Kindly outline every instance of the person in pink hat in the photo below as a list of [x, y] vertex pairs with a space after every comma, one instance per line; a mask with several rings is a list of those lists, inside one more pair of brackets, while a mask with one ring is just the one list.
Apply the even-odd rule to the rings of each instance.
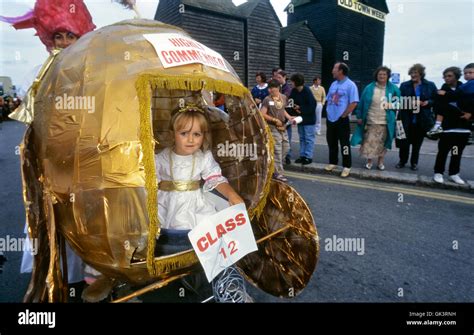
[[[92, 18], [83, 0], [37, 0], [33, 9], [24, 15], [17, 17], [8, 17], [0, 16], [0, 21], [11, 24], [16, 30], [34, 28], [37, 35], [48, 51], [52, 55], [54, 49], [64, 49], [75, 43], [81, 37], [96, 28], [92, 20]], [[79, 283], [85, 279], [84, 264], [80, 258], [74, 253], [67, 243], [66, 244], [68, 271], [68, 281], [70, 284]], [[28, 224], [25, 224], [25, 230], [28, 247], [24, 250], [21, 265], [21, 273], [27, 273], [32, 272], [35, 247], [35, 243], [30, 240], [28, 234]], [[18, 96], [22, 98], [26, 95], [33, 82], [38, 76], [42, 65], [37, 65], [27, 76], [18, 91]]]
[[36, 34], [49, 51], [54, 48], [65, 48], [72, 44], [80, 37], [96, 28], [92, 20], [92, 18], [83, 0], [37, 0], [34, 8], [24, 15], [17, 17], [8, 17], [0, 16], [0, 21], [10, 23], [16, 29], [27, 29], [32, 28], [36, 30]]

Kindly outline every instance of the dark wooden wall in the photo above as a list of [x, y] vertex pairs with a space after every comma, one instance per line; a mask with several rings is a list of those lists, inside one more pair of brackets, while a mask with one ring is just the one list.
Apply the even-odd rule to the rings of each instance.
[[[300, 73], [304, 75], [306, 84], [311, 86], [313, 78], [317, 75], [321, 75], [322, 67], [322, 47], [321, 45], [306, 25], [302, 25], [299, 29], [294, 32], [286, 41], [282, 41], [282, 53], [284, 62], [282, 65], [288, 74]], [[314, 52], [313, 57], [313, 63], [308, 63], [307, 58], [307, 47], [312, 47]]]
[[303, 21], [307, 21], [310, 28], [315, 34], [323, 49], [322, 60], [322, 84], [327, 88], [331, 85], [332, 81], [331, 69], [335, 61], [335, 55], [334, 51], [336, 47], [336, 41], [335, 37], [336, 27], [336, 1], [318, 1], [320, 2], [307, 4], [294, 8], [294, 13], [288, 13], [288, 25]]
[[[288, 18], [288, 24], [306, 20], [321, 44], [323, 49], [323, 59], [322, 70], [323, 84], [327, 89], [333, 81], [331, 71], [335, 61], [345, 61], [351, 68], [350, 78], [356, 82], [360, 90], [372, 80], [372, 73], [382, 63], [383, 59], [385, 24], [375, 19], [349, 10], [337, 5], [337, 1], [317, 1], [296, 7], [293, 14], [289, 13]], [[382, 9], [384, 1], [373, 2], [378, 9]], [[345, 55], [349, 59], [344, 59]]]
[[280, 30], [281, 26], [278, 17], [275, 16], [273, 8], [269, 0], [262, 0], [254, 10], [252, 14], [248, 19], [247, 23], [248, 35], [248, 86], [255, 86], [255, 76], [256, 72], [261, 71], [266, 73], [268, 80], [271, 76], [273, 68], [280, 66]]
[[181, 15], [179, 12], [179, 6], [182, 2], [179, 0], [162, 0], [160, 2], [154, 19], [161, 22], [177, 26], [181, 26]]
[[360, 2], [386, 13], [388, 13], [388, 9], [387, 2], [386, 0], [360, 0]]
[[[221, 14], [213, 13], [201, 9], [188, 6], [184, 6], [184, 13], [179, 13], [179, 6], [182, 2], [178, 0], [168, 0], [164, 1], [160, 1], [155, 19], [170, 24], [176, 25], [183, 29], [192, 36], [195, 40], [220, 53], [231, 65], [242, 80], [245, 81], [246, 70], [244, 20]], [[235, 57], [238, 53], [239, 59]]]
[[[212, 14], [206, 11], [190, 8], [182, 15], [182, 23], [181, 27], [191, 35], [195, 39], [210, 48], [220, 53], [231, 65], [242, 80], [245, 81], [246, 68], [245, 59], [245, 46], [244, 21], [228, 16]], [[239, 55], [238, 59], [234, 56]]]
[[367, 16], [354, 12], [338, 6], [337, 21], [338, 30], [335, 53], [336, 60], [343, 60], [346, 52], [349, 59], [344, 61], [351, 67], [350, 78], [357, 84], [360, 90], [368, 84], [373, 81], [373, 73], [378, 66], [382, 65], [383, 59], [385, 25], [382, 22]]

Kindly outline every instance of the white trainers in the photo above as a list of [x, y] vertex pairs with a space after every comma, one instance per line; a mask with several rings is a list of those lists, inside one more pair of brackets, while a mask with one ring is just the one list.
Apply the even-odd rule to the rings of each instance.
[[343, 168], [343, 170], [341, 174], [342, 179], [343, 178], [347, 178], [349, 176], [351, 169], [349, 168]]
[[334, 168], [335, 170], [337, 166], [332, 164], [328, 164], [325, 168], [326, 171], [330, 172], [334, 170]]
[[449, 179], [455, 183], [461, 185], [465, 185], [465, 182], [460, 178], [459, 174], [455, 174], [457, 175], [453, 175], [449, 176]]
[[439, 135], [437, 134], [443, 133], [444, 130], [443, 129], [440, 125], [434, 125], [427, 133], [428, 136]]
[[438, 173], [435, 173], [433, 179], [436, 183], [442, 184], [444, 183], [444, 179], [442, 174]]

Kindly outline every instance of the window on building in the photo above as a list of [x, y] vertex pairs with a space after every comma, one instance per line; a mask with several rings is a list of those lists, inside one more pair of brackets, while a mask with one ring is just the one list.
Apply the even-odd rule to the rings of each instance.
[[314, 61], [314, 48], [310, 47], [308, 47], [307, 50], [307, 59], [308, 63], [313, 63]]

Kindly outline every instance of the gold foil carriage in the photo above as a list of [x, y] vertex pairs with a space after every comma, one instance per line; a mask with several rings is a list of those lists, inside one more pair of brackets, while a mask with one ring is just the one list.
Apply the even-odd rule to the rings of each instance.
[[[64, 254], [64, 238], [83, 260], [107, 277], [139, 285], [152, 284], [134, 295], [163, 286], [175, 279], [201, 269], [193, 250], [172, 255], [154, 257], [155, 233], [159, 232], [156, 201], [156, 174], [154, 166], [154, 152], [170, 144], [168, 129], [172, 110], [184, 104], [194, 104], [205, 109], [212, 104], [211, 93], [217, 92], [225, 95], [228, 118], [210, 112], [214, 154], [229, 181], [245, 200], [261, 250], [243, 259], [239, 264], [250, 281], [267, 292], [279, 296], [294, 296], [304, 288], [314, 270], [318, 255], [317, 234], [309, 208], [295, 190], [284, 184], [272, 181], [273, 165], [273, 147], [271, 135], [251, 96], [228, 63], [229, 72], [198, 64], [164, 69], [151, 44], [144, 39], [143, 34], [177, 33], [189, 38], [181, 29], [150, 20], [132, 20], [118, 23], [85, 35], [75, 44], [57, 55], [38, 86], [34, 102], [34, 119], [25, 135], [21, 153], [25, 203], [30, 236], [38, 239], [40, 247], [25, 301], [66, 301], [67, 297], [64, 272], [60, 265], [60, 254]], [[256, 159], [242, 156], [223, 157], [216, 154], [219, 143], [253, 145], [257, 151]], [[94, 109], [57, 104], [59, 98], [64, 100], [80, 97], [94, 99]]]

